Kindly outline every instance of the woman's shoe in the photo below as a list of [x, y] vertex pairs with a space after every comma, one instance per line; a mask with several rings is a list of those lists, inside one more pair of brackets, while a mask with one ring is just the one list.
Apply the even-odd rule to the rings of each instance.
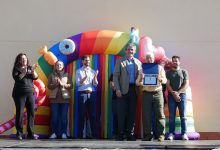
[[17, 135], [17, 139], [20, 140], [22, 140], [23, 139], [21, 135]]
[[52, 136], [48, 137], [51, 139], [56, 139], [57, 137], [58, 136], [54, 133], [50, 135]]
[[62, 139], [67, 139], [67, 136], [64, 132], [62, 135]]

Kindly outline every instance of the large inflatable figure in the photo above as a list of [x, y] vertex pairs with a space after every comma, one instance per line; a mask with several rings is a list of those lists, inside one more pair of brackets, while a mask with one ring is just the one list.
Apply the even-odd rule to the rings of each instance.
[[[74, 86], [69, 112], [69, 126], [70, 136], [73, 138], [77, 138], [78, 107], [77, 88], [75, 85], [75, 73], [78, 68], [81, 67], [81, 57], [84, 55], [91, 55], [91, 66], [94, 70], [98, 69], [100, 73], [98, 76], [99, 83], [96, 94], [97, 100], [97, 132], [98, 138], [112, 138], [112, 115], [111, 92], [108, 82], [110, 75], [114, 69], [115, 60], [119, 57], [124, 55], [124, 50], [127, 43], [134, 42], [138, 48], [136, 55], [135, 55], [140, 61], [145, 62], [145, 57], [147, 52], [153, 52], [155, 55], [156, 62], [163, 62], [168, 60], [162, 47], [153, 45], [151, 38], [147, 37], [148, 36], [139, 37], [139, 30], [133, 27], [132, 27], [130, 33], [126, 33], [117, 31], [105, 30], [100, 30], [88, 32], [84, 32], [67, 38], [55, 44], [49, 49], [45, 46], [40, 49], [40, 54], [43, 54], [38, 60], [39, 67], [37, 68], [37, 72], [39, 75], [39, 82], [44, 85], [44, 89], [47, 84], [47, 79], [50, 73], [52, 72], [54, 63], [58, 60], [64, 61], [66, 71], [72, 75]], [[40, 88], [38, 83], [35, 83], [36, 89], [38, 93], [38, 99], [42, 99], [37, 104], [39, 106], [36, 113], [35, 128], [35, 133], [43, 138], [49, 136], [50, 132], [50, 118], [49, 120], [50, 112], [49, 101], [47, 96], [49, 92], [46, 87], [46, 92], [42, 90], [42, 85]], [[195, 135], [188, 137], [191, 139], [198, 139], [200, 135], [195, 132], [193, 118], [191, 97], [188, 100], [187, 109], [189, 105], [189, 125], [190, 132]], [[136, 123], [135, 133], [140, 139], [141, 135], [141, 89], [138, 99]], [[168, 115], [167, 107], [165, 111], [167, 117]], [[0, 125], [0, 130], [5, 124]], [[1, 133], [9, 128], [3, 129]], [[14, 128], [13, 133], [14, 135], [16, 133]], [[188, 93], [192, 93], [190, 89]], [[177, 120], [177, 125], [180, 125]]]

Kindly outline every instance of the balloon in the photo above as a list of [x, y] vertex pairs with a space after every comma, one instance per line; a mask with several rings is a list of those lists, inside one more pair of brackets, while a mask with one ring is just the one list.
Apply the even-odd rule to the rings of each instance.
[[74, 52], [76, 47], [74, 42], [70, 39], [64, 39], [64, 40], [60, 42], [59, 47], [60, 52], [64, 54], [64, 55], [68, 55], [73, 53]]
[[45, 59], [50, 65], [54, 65], [56, 63], [57, 59], [57, 58], [52, 52], [48, 51], [47, 46], [43, 46], [45, 47], [40, 48], [40, 54], [44, 54], [43, 55]]
[[[0, 134], [1, 134], [10, 129], [15, 125], [15, 119], [16, 121], [15, 117], [15, 115], [13, 118], [4, 123], [0, 125]], [[25, 111], [23, 114], [23, 121], [25, 121], [27, 117], [27, 113]]]
[[163, 48], [159, 46], [156, 46], [154, 49], [155, 62], [160, 62], [162, 59], [163, 61], [163, 59], [165, 56], [165, 52]]
[[165, 57], [164, 59], [165, 63], [164, 67], [165, 71], [169, 71], [172, 67], [172, 63], [171, 59]]
[[35, 84], [34, 87], [34, 92], [36, 96], [37, 98], [39, 94], [39, 89], [38, 88]]
[[146, 62], [146, 54], [149, 52], [153, 52], [154, 50], [154, 46], [152, 44], [152, 39], [146, 36], [144, 37], [142, 37], [139, 42], [139, 60], [142, 62]]
[[34, 80], [34, 86], [37, 87], [36, 92], [38, 89], [38, 95], [36, 100], [36, 104], [39, 106], [43, 103], [46, 97], [46, 90], [45, 85], [42, 80], [38, 79], [36, 80]]
[[145, 61], [146, 63], [146, 54], [150, 52], [154, 54], [155, 58], [155, 62], [159, 62], [165, 58], [165, 52], [163, 48], [159, 46], [157, 46], [155, 47], [152, 43], [152, 39], [146, 36], [144, 37], [142, 37], [139, 42], [139, 57], [140, 61], [144, 63]]
[[133, 43], [138, 44], [139, 40], [139, 29], [135, 28], [136, 27], [131, 27], [130, 38]]

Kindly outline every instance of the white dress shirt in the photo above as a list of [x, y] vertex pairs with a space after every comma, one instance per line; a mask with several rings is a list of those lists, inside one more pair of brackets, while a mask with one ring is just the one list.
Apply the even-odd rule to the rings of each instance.
[[[96, 73], [94, 70], [89, 67], [84, 67], [85, 66], [81, 67], [81, 68], [77, 70], [76, 75], [76, 84], [78, 87], [78, 91], [95, 91], [95, 87], [96, 87], [98, 83], [94, 83], [93, 80]], [[81, 85], [80, 82], [85, 76], [85, 72], [86, 70], [87, 77], [83, 83]]]

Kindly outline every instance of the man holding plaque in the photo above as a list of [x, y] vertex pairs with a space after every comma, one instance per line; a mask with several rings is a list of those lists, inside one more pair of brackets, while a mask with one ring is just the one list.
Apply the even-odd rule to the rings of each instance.
[[[142, 71], [142, 64], [138, 59], [134, 58], [134, 55], [136, 51], [136, 45], [133, 43], [129, 43], [126, 48], [125, 51], [126, 56], [122, 58], [117, 59], [114, 70], [113, 77], [113, 81], [115, 85], [116, 92], [117, 98], [117, 104], [118, 126], [118, 136], [117, 140], [124, 140], [124, 135], [126, 135], [128, 141], [135, 141], [136, 139], [134, 135], [134, 129], [136, 112], [137, 96], [137, 88], [135, 82], [138, 76]], [[126, 126], [126, 129], [123, 128]], [[126, 131], [126, 133], [123, 132]]]
[[[142, 110], [143, 134], [143, 141], [150, 141], [153, 139], [152, 128], [152, 123], [153, 119], [155, 119], [155, 127], [156, 133], [153, 134], [158, 138], [158, 141], [164, 141], [165, 137], [165, 124], [164, 105], [164, 101], [162, 89], [162, 84], [165, 84], [167, 81], [165, 72], [162, 66], [158, 65], [159, 64], [154, 63], [154, 54], [152, 53], [147, 53], [146, 58], [146, 64], [143, 64], [143, 74], [138, 76], [138, 78], [136, 82], [137, 85], [141, 85], [143, 86], [142, 91], [143, 89]], [[154, 114], [154, 118], [152, 119], [152, 114]]]
[[178, 56], [173, 56], [172, 59], [172, 69], [168, 72], [167, 73], [167, 77], [168, 81], [167, 82], [168, 94], [168, 98], [169, 118], [169, 133], [170, 133], [168, 137], [169, 140], [173, 140], [174, 139], [175, 125], [176, 109], [178, 106], [180, 116], [181, 124], [181, 128], [182, 140], [188, 140], [188, 137], [186, 133], [187, 122], [186, 121], [186, 90], [189, 84], [189, 79], [188, 72], [185, 70], [180, 68], [180, 57]]

